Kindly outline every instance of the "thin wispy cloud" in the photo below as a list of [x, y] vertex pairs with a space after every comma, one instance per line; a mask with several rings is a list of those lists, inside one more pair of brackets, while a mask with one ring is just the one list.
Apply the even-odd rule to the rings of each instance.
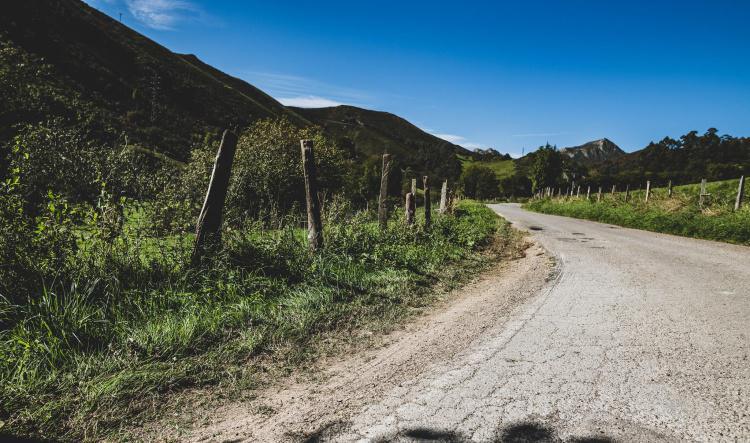
[[486, 148], [486, 145], [475, 143], [468, 140], [463, 136], [452, 134], [438, 133], [431, 130], [423, 129], [424, 131], [429, 133], [437, 137], [447, 141], [451, 143], [459, 145], [465, 148], [474, 150]]
[[305, 108], [313, 108], [330, 107], [342, 105], [343, 103], [321, 97], [313, 96], [299, 96], [301, 97], [282, 98], [278, 98], [279, 102], [286, 106], [289, 106]]
[[373, 99], [372, 95], [360, 90], [331, 84], [314, 79], [295, 75], [263, 72], [247, 71], [239, 73], [241, 77], [265, 91], [285, 105], [305, 107], [319, 107], [334, 106], [345, 104], [363, 107], [371, 106]]
[[178, 24], [182, 22], [198, 20], [203, 14], [201, 10], [194, 4], [183, 0], [125, 0], [128, 9], [135, 19], [149, 27], [160, 30], [173, 30]]
[[196, 4], [188, 0], [83, 0], [95, 8], [104, 6], [122, 8], [121, 12], [127, 11], [131, 18], [145, 26], [158, 30], [176, 30], [182, 23], [198, 23], [215, 25], [221, 22], [209, 15]]
[[432, 135], [434, 135], [437, 137], [447, 141], [451, 143], [458, 144], [462, 143], [467, 141], [464, 137], [458, 135], [448, 134], [444, 134], [436, 133]]
[[528, 138], [539, 137], [545, 137], [556, 136], [565, 135], [568, 133], [562, 132], [540, 132], [536, 133], [531, 133], [513, 134], [512, 137], [524, 137]]

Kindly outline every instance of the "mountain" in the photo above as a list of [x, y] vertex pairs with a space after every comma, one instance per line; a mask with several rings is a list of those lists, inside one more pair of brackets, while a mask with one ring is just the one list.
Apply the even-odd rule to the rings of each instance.
[[614, 143], [606, 138], [592, 141], [579, 146], [564, 148], [559, 151], [568, 156], [574, 160], [584, 165], [589, 166], [619, 157], [625, 155], [625, 152]]
[[255, 86], [212, 67], [194, 55], [175, 53], [78, 0], [26, 0], [7, 2], [0, 17], [0, 132], [0, 146], [5, 145], [20, 125], [60, 118], [72, 123], [82, 123], [103, 137], [126, 133], [130, 142], [178, 160], [186, 160], [192, 148], [209, 133], [216, 133], [227, 127], [243, 127], [261, 118], [286, 118], [298, 126], [318, 124], [359, 158], [379, 155], [387, 150], [399, 158], [401, 164], [418, 172], [439, 172], [439, 176], [454, 177], [461, 171], [454, 154], [469, 151], [425, 132], [398, 116], [349, 106], [317, 109], [288, 108]]
[[[100, 121], [117, 130], [125, 131], [135, 140], [180, 159], [186, 159], [192, 141], [210, 131], [230, 126], [243, 126], [259, 118], [285, 116], [301, 125], [306, 121], [260, 90], [238, 79], [233, 78], [207, 65], [194, 56], [176, 54], [78, 0], [26, 0], [7, 2], [0, 17], [0, 37], [5, 50], [1, 62], [5, 65], [17, 62], [18, 57], [46, 72], [45, 78], [23, 78], [30, 86], [51, 92], [59, 92], [67, 98], [54, 111], [67, 117], [76, 117], [84, 109], [88, 119]], [[51, 117], [47, 115], [33, 116], [35, 109], [22, 109], [18, 115], [42, 120]], [[9, 121], [6, 114], [4, 124], [25, 123]], [[10, 50], [15, 60], [6, 60]]]

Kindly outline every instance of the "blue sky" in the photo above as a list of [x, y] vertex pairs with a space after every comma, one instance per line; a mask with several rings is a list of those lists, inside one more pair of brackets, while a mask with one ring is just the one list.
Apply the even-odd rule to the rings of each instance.
[[722, 133], [750, 136], [750, 1], [587, 1], [581, 0], [490, 2], [321, 1], [87, 0], [92, 5], [132, 27], [174, 51], [194, 54], [223, 71], [251, 82], [286, 104], [317, 106], [345, 103], [395, 113], [428, 131], [468, 147], [490, 147], [517, 155], [548, 141], [562, 148], [607, 136], [627, 151], [643, 148], [649, 141], [715, 126]]

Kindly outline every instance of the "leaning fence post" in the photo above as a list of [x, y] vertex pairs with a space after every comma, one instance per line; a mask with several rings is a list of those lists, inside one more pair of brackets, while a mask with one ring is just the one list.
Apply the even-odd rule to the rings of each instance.
[[669, 180], [668, 185], [668, 197], [672, 198], [673, 192], [672, 180]]
[[415, 201], [415, 197], [413, 193], [410, 192], [406, 194], [405, 210], [406, 218], [406, 225], [414, 225], [414, 219], [416, 208]]
[[735, 203], [734, 207], [734, 211], [738, 211], [741, 207], [744, 194], [744, 175], [740, 177], [738, 189]]
[[448, 185], [448, 181], [446, 178], [443, 182], [441, 190], [441, 194], [439, 211], [442, 215], [443, 214], [447, 211], [447, 201]]
[[645, 199], [645, 203], [648, 203], [650, 195], [650, 180], [647, 180], [646, 183]]
[[383, 154], [381, 179], [378, 212], [378, 219], [380, 228], [384, 230], [387, 226], [388, 217], [387, 208], [387, 202], [388, 180], [390, 168], [391, 155], [386, 153], [387, 154]]
[[232, 132], [225, 130], [216, 156], [208, 188], [201, 211], [196, 224], [196, 236], [191, 261], [192, 265], [197, 265], [208, 248], [214, 247], [220, 244], [221, 238], [221, 224], [224, 204], [228, 190], [232, 165], [237, 143], [237, 136]]
[[431, 202], [430, 195], [429, 176], [423, 176], [423, 184], [424, 200], [425, 222], [425, 227], [429, 228], [431, 224]]
[[601, 200], [602, 192], [602, 188], [600, 185], [598, 189], [597, 202], [600, 202]]
[[317, 251], [323, 247], [323, 229], [321, 215], [320, 202], [318, 196], [316, 172], [315, 160], [312, 140], [300, 140], [302, 155], [302, 164], [303, 168], [306, 197], [308, 222], [308, 240], [311, 251]]

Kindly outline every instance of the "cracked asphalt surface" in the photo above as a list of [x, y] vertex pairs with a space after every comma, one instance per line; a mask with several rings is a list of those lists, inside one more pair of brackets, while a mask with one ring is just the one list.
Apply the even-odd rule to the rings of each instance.
[[555, 283], [509, 325], [475, 342], [467, 351], [441, 367], [388, 393], [381, 401], [369, 406], [352, 420], [348, 431], [335, 437], [339, 440], [403, 439], [432, 436], [445, 439], [485, 441], [510, 438], [508, 431], [525, 438], [574, 439], [748, 441], [750, 432], [750, 248], [624, 229], [592, 222], [527, 212], [514, 205], [493, 205], [493, 209], [520, 228], [527, 229], [560, 263]]
[[[503, 321], [492, 320], [458, 351], [390, 384], [381, 380], [377, 396], [363, 387], [364, 399], [347, 410], [326, 406], [355, 397], [350, 381], [322, 393], [316, 417], [271, 421], [273, 426], [290, 432], [254, 436], [317, 441], [750, 441], [750, 248], [626, 229], [593, 222], [527, 212], [515, 204], [490, 205], [518, 228], [529, 230], [534, 240], [556, 259], [555, 268], [536, 266], [527, 268], [541, 284], [528, 286], [535, 293], [504, 313]], [[241, 426], [252, 428], [260, 422], [249, 421]], [[473, 317], [464, 315], [460, 320], [467, 325]], [[279, 407], [296, 408], [294, 400]], [[313, 414], [301, 409], [303, 417]]]

